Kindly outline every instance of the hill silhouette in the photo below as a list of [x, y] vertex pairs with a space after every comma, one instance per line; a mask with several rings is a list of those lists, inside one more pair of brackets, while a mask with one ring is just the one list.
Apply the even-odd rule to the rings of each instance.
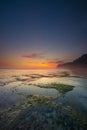
[[69, 68], [76, 67], [87, 67], [87, 54], [85, 54], [83, 55], [71, 62], [68, 62], [63, 64], [59, 64], [57, 67]]

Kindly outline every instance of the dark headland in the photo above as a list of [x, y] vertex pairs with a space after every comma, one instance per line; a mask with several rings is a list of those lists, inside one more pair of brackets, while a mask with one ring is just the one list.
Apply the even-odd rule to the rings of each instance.
[[78, 68], [76, 67], [85, 68], [83, 67], [87, 68], [87, 54], [85, 54], [83, 55], [71, 62], [69, 62], [62, 64], [60, 64], [56, 67], [69, 68]]

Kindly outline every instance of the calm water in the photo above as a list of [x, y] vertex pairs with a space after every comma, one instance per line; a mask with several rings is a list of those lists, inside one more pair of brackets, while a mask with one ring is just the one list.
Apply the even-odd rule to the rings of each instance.
[[49, 83], [55, 82], [58, 83], [62, 83], [76, 86], [73, 90], [67, 93], [66, 94], [65, 96], [60, 98], [57, 100], [60, 104], [72, 106], [73, 108], [82, 113], [85, 115], [86, 115], [87, 111], [87, 78], [82, 75], [80, 75], [84, 77], [85, 78], [79, 77], [59, 77], [62, 73], [66, 71], [72, 75], [77, 75], [80, 73], [73, 73], [73, 71], [67, 70], [8, 70], [4, 69], [0, 70], [0, 109], [9, 107], [9, 106], [19, 102], [23, 101], [24, 98], [25, 100], [25, 96], [29, 94], [37, 94], [56, 97], [60, 94], [59, 93], [57, 90], [53, 89], [40, 88], [33, 85], [31, 84]]

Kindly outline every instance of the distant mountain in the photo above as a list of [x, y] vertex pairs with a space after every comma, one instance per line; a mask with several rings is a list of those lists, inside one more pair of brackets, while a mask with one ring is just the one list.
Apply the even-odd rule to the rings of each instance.
[[83, 55], [77, 59], [72, 62], [75, 64], [87, 64], [87, 54], [85, 54]]
[[87, 67], [87, 54], [85, 54], [80, 57], [76, 59], [72, 62], [70, 62], [63, 64], [58, 65], [58, 67], [68, 68], [77, 67]]

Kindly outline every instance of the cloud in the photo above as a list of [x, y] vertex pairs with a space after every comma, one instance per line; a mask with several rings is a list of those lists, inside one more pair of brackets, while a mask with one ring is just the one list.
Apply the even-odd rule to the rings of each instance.
[[55, 64], [61, 64], [65, 62], [60, 59], [56, 58], [57, 59], [49, 59], [48, 63]]
[[62, 61], [49, 61], [51, 62], [47, 62], [50, 63], [61, 64], [65, 62]]
[[25, 55], [20, 56], [24, 58], [35, 59], [39, 59], [44, 58], [43, 54], [41, 53], [31, 53], [33, 54]]

